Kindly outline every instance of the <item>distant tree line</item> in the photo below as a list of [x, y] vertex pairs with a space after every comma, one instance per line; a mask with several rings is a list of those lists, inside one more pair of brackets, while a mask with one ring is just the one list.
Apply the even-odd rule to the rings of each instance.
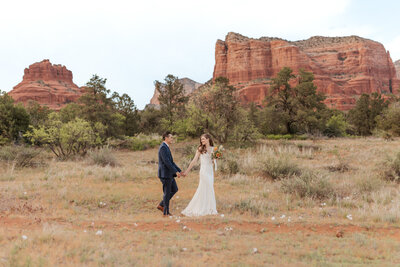
[[338, 137], [351, 135], [364, 136], [375, 134], [387, 137], [400, 136], [400, 101], [394, 95], [385, 101], [381, 94], [374, 93], [361, 95], [353, 109], [348, 112], [330, 109], [324, 104], [325, 96], [319, 92], [314, 84], [314, 74], [301, 69], [297, 75], [289, 68], [285, 67], [271, 80], [269, 93], [263, 104], [258, 106], [252, 103], [246, 106], [240, 104], [236, 88], [230, 84], [227, 78], [221, 77], [211, 80], [194, 92], [190, 99], [185, 95], [183, 86], [177, 77], [168, 74], [163, 82], [155, 81], [155, 87], [159, 94], [160, 107], [148, 105], [142, 112], [138, 110], [133, 100], [126, 94], [121, 95], [106, 88], [106, 79], [95, 75], [87, 82], [84, 93], [76, 103], [69, 103], [58, 112], [52, 111], [31, 100], [25, 108], [22, 104], [16, 104], [8, 94], [0, 91], [0, 145], [11, 143], [24, 143], [49, 147], [59, 158], [66, 158], [72, 155], [84, 155], [90, 148], [103, 145], [113, 140], [123, 140], [141, 134], [159, 134], [166, 130], [174, 131], [180, 138], [197, 137], [202, 133], [208, 132], [220, 143], [247, 143], [269, 135], [300, 135]]

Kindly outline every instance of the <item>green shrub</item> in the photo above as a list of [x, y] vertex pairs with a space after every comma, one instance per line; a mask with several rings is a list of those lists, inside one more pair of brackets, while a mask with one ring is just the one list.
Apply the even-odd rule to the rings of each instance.
[[113, 150], [107, 147], [102, 148], [90, 150], [88, 152], [88, 156], [92, 164], [98, 165], [103, 167], [108, 165], [113, 167], [118, 165], [117, 160], [113, 153]]
[[4, 137], [0, 135], [0, 146], [2, 146], [8, 144], [10, 142], [9, 139]]
[[362, 193], [370, 193], [374, 191], [376, 191], [382, 187], [383, 183], [378, 177], [372, 176], [367, 176], [369, 175], [365, 176], [355, 181], [357, 182], [355, 183], [359, 192]]
[[400, 152], [394, 157], [396, 158], [390, 159], [390, 158], [386, 160], [383, 164], [382, 173], [382, 177], [384, 180], [400, 182]]
[[127, 147], [132, 150], [135, 151], [141, 151], [159, 146], [161, 143], [161, 137], [157, 135], [148, 135], [140, 134], [134, 137], [128, 137]]
[[267, 155], [267, 157], [259, 161], [261, 172], [266, 176], [270, 177], [275, 180], [275, 179], [279, 179], [286, 178], [292, 175], [301, 175], [301, 169], [294, 163], [290, 160], [288, 155], [279, 154], [277, 155]]
[[346, 130], [348, 127], [348, 125], [342, 113], [337, 115], [334, 115], [330, 118], [326, 124], [326, 129], [324, 130], [324, 134], [329, 137], [341, 137], [346, 135]]
[[31, 126], [31, 131], [26, 133], [24, 136], [28, 138], [33, 143], [39, 145], [44, 145], [50, 148], [53, 153], [60, 159], [66, 159], [76, 155], [84, 156], [90, 148], [97, 146], [103, 142], [100, 136], [104, 130], [104, 126], [100, 123], [96, 123], [93, 128], [88, 121], [77, 118], [75, 120], [65, 123], [61, 121], [57, 113], [50, 114], [48, 124], [36, 128]]
[[278, 140], [282, 139], [289, 140], [294, 139], [294, 135], [288, 134], [283, 135], [279, 134], [270, 134], [266, 136], [268, 138], [266, 139], [274, 140]]
[[38, 158], [37, 156], [42, 152], [38, 149], [33, 148], [29, 147], [19, 146], [5, 146], [0, 148], [0, 160], [8, 162], [12, 162], [15, 166], [19, 168], [26, 167], [32, 167], [38, 165], [42, 163]]
[[250, 200], [241, 200], [239, 203], [235, 203], [234, 208], [236, 210], [237, 210], [242, 213], [245, 212], [249, 212], [252, 214], [250, 215], [256, 216], [260, 214], [261, 212], [260, 208], [256, 205]]
[[315, 199], [320, 199], [320, 200], [334, 196], [334, 191], [332, 186], [327, 179], [316, 174], [310, 171], [306, 171], [299, 176], [296, 175], [283, 180], [281, 184], [281, 190], [286, 193], [294, 194], [302, 198], [309, 197]]
[[284, 134], [285, 135], [279, 134], [270, 134], [266, 135], [266, 138], [270, 140], [306, 140], [310, 138], [306, 135], [302, 135]]

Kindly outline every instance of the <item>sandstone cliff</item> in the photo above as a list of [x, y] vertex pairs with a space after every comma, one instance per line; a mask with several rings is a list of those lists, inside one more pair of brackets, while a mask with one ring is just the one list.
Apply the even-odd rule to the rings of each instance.
[[400, 82], [396, 75], [396, 71], [390, 55], [380, 43], [356, 36], [342, 37], [326, 37], [316, 36], [306, 40], [291, 42], [284, 39], [263, 37], [258, 39], [248, 38], [236, 33], [228, 33], [225, 41], [217, 40], [215, 51], [215, 64], [213, 78], [220, 76], [227, 77], [233, 85], [239, 88], [239, 93], [243, 102], [252, 102], [261, 103], [268, 93], [270, 79], [275, 76], [285, 66], [293, 69], [296, 74], [300, 68], [314, 72], [315, 78], [315, 84], [319, 90], [327, 95], [326, 104], [330, 107], [343, 110], [347, 110], [353, 107], [359, 94], [377, 92], [384, 94], [396, 93]]
[[[183, 78], [178, 80], [183, 84], [184, 91], [186, 96], [189, 95], [199, 88], [202, 84], [194, 81], [188, 78]], [[155, 88], [153, 96], [150, 101], [150, 105], [154, 105], [156, 106], [160, 104], [158, 100], [159, 94], [157, 90]]]
[[394, 62], [395, 67], [398, 80], [399, 78], [400, 80], [400, 60], [398, 60]]
[[59, 110], [65, 105], [70, 102], [75, 102], [82, 95], [82, 90], [77, 85], [73, 83], [73, 76], [71, 71], [64, 66], [51, 64], [47, 59], [31, 65], [25, 69], [22, 82], [15, 86], [8, 94], [17, 102], [21, 102], [25, 104], [30, 100], [36, 101], [40, 104], [48, 107], [53, 110]]

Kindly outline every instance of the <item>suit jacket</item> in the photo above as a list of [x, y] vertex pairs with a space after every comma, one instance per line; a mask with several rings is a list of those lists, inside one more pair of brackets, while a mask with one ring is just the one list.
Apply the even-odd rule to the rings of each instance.
[[158, 157], [159, 166], [158, 171], [158, 177], [161, 178], [171, 178], [176, 177], [176, 172], [181, 172], [181, 169], [173, 162], [173, 158], [170, 150], [167, 144], [163, 142], [160, 146], [159, 148]]

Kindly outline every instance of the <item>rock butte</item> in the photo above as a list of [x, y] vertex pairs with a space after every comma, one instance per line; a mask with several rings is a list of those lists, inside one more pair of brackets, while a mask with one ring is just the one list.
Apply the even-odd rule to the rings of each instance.
[[[213, 79], [219, 76], [227, 77], [232, 85], [238, 87], [240, 97], [243, 103], [253, 102], [261, 104], [268, 93], [270, 80], [284, 67], [291, 67], [296, 74], [301, 68], [314, 73], [315, 79], [314, 83], [320, 91], [326, 94], [327, 98], [325, 102], [329, 107], [347, 111], [352, 108], [361, 94], [376, 92], [386, 95], [391, 93], [398, 94], [400, 82], [390, 55], [380, 43], [356, 36], [342, 37], [326, 37], [316, 36], [306, 40], [292, 42], [278, 38], [263, 37], [258, 39], [252, 39], [233, 32], [227, 34], [225, 41], [218, 40], [215, 47], [215, 63]], [[400, 62], [397, 60], [398, 72], [400, 68]]]
[[[188, 78], [183, 78], [178, 80], [183, 84], [184, 94], [187, 96], [191, 94], [196, 90], [203, 84], [196, 82]], [[158, 100], [159, 94], [157, 90], [155, 88], [154, 91], [153, 96], [150, 101], [150, 105], [154, 105], [157, 106], [160, 104]]]
[[70, 102], [76, 102], [83, 92], [84, 91], [72, 82], [73, 76], [71, 71], [64, 66], [51, 64], [49, 60], [47, 59], [31, 65], [24, 70], [24, 74], [22, 82], [15, 86], [9, 93], [9, 94], [15, 101], [24, 103], [25, 105], [31, 100], [37, 101], [41, 105], [46, 106], [53, 110], [58, 110]]

